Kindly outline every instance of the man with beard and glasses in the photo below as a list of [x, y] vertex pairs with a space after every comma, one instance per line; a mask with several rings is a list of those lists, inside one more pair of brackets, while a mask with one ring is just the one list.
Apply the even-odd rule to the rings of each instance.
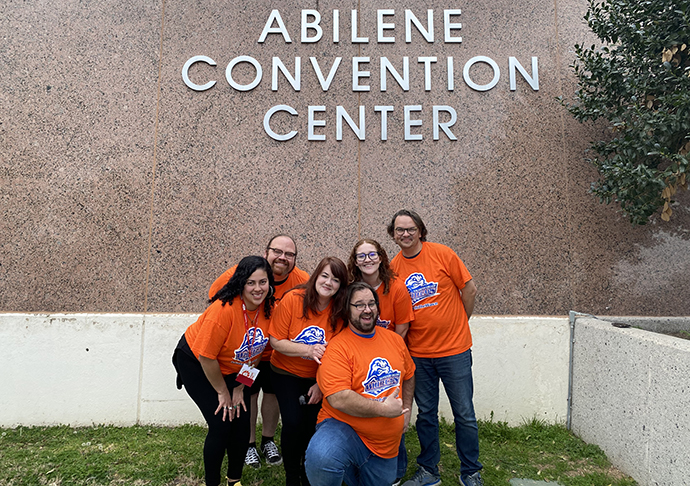
[[[274, 441], [274, 436], [279, 420], [279, 406], [270, 381], [270, 361], [272, 349], [269, 343], [266, 348], [258, 366], [260, 373], [251, 389], [251, 402], [250, 441], [245, 460], [245, 464], [258, 469], [261, 465], [259, 451], [264, 456], [268, 465], [281, 465], [283, 460]], [[295, 266], [297, 253], [295, 241], [289, 236], [282, 233], [271, 238], [265, 249], [264, 256], [270, 264], [275, 282], [274, 295], [277, 304], [286, 292], [309, 279], [309, 274]], [[213, 298], [218, 291], [228, 282], [234, 273], [237, 266], [235, 265], [220, 276], [212, 285], [209, 291], [209, 299]], [[258, 411], [258, 398], [260, 389], [264, 391], [261, 405], [262, 423], [262, 438], [260, 446], [257, 450], [255, 436]]]
[[355, 282], [348, 287], [347, 299], [349, 326], [332, 338], [325, 352], [317, 374], [317, 382], [323, 393], [324, 399], [316, 430], [307, 450], [305, 465], [310, 483], [316, 486], [339, 486], [344, 482], [349, 486], [374, 486], [391, 485], [396, 479], [398, 449], [402, 434], [409, 424], [414, 388], [414, 365], [403, 339], [393, 331], [376, 326], [378, 315], [378, 296], [371, 286], [363, 282]]

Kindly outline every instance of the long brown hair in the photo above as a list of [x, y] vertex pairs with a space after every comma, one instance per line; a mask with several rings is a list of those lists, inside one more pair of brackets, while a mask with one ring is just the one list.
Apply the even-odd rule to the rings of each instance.
[[307, 282], [297, 287], [305, 289], [302, 313], [302, 319], [309, 320], [309, 313], [316, 314], [319, 312], [318, 305], [319, 294], [316, 290], [316, 280], [323, 271], [326, 266], [330, 266], [332, 275], [340, 281], [340, 286], [335, 295], [331, 297], [332, 303], [330, 321], [332, 332], [337, 332], [343, 323], [346, 322], [345, 307], [344, 303], [346, 299], [348, 278], [347, 269], [344, 263], [337, 257], [328, 256], [321, 260]]
[[353, 248], [350, 254], [348, 262], [348, 279], [349, 283], [363, 280], [361, 271], [356, 264], [356, 258], [357, 248], [363, 244], [368, 243], [374, 246], [379, 256], [380, 265], [378, 270], [379, 274], [379, 278], [383, 282], [384, 288], [384, 295], [389, 293], [391, 281], [395, 278], [396, 274], [390, 267], [388, 256], [385, 250], [376, 240], [365, 238], [358, 241]]

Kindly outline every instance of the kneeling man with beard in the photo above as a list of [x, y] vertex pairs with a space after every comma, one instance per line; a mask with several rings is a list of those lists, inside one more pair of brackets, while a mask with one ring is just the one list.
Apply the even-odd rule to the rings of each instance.
[[414, 391], [414, 365], [403, 339], [395, 332], [376, 326], [378, 315], [378, 297], [374, 289], [364, 282], [356, 282], [348, 287], [347, 306], [348, 326], [330, 340], [316, 377], [324, 398], [315, 433], [307, 449], [305, 465], [308, 478], [312, 486], [341, 486], [344, 481], [349, 486], [389, 486], [396, 480], [398, 448], [404, 431], [408, 426]]

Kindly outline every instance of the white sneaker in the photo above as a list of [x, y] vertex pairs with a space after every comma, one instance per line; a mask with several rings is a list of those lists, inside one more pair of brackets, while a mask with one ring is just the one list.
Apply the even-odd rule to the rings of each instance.
[[257, 469], [261, 467], [261, 464], [259, 454], [255, 446], [250, 446], [247, 451], [245, 459], [245, 465], [252, 467]]

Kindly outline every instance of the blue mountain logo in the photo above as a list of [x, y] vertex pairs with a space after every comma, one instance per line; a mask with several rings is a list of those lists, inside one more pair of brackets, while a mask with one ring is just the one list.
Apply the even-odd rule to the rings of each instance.
[[235, 360], [244, 363], [251, 361], [262, 354], [269, 340], [263, 333], [263, 331], [259, 328], [250, 328], [245, 334], [240, 347], [235, 350]]
[[410, 295], [413, 305], [427, 298], [437, 295], [438, 283], [434, 282], [427, 282], [423, 274], [419, 273], [413, 273], [404, 281]]
[[317, 326], [309, 326], [301, 331], [292, 341], [297, 343], [301, 343], [310, 345], [321, 344], [326, 344], [325, 337], [325, 331], [321, 328]]
[[399, 385], [401, 375], [400, 371], [393, 370], [387, 359], [381, 357], [377, 357], [372, 360], [369, 366], [366, 379], [362, 383], [365, 393], [374, 397], [378, 396], [382, 393]]

